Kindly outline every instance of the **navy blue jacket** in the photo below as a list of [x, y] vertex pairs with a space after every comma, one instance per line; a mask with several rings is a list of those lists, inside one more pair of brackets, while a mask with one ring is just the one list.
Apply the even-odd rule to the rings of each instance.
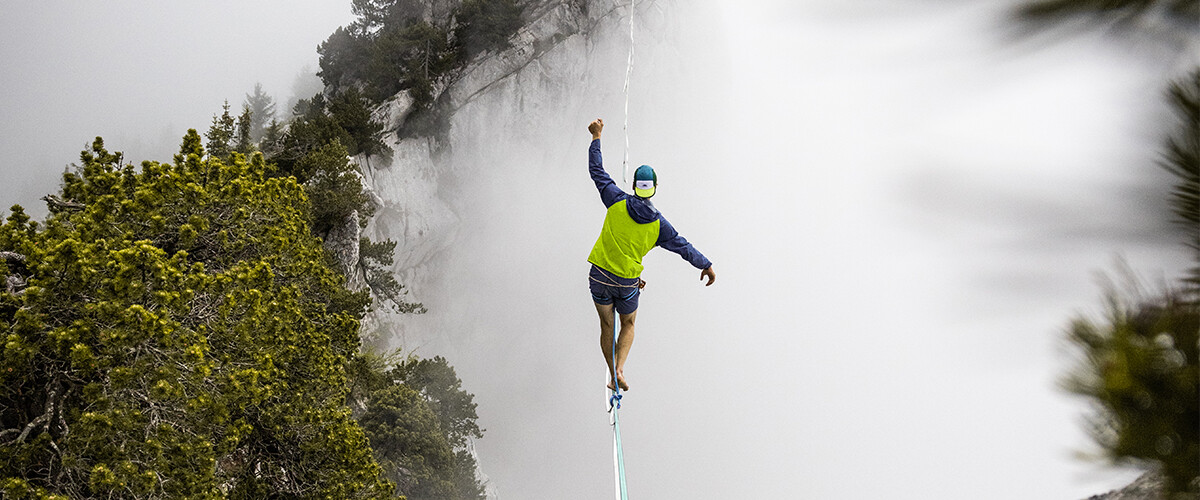
[[622, 200], [627, 200], [627, 209], [630, 217], [639, 223], [648, 223], [658, 219], [660, 223], [659, 235], [656, 245], [679, 255], [695, 267], [702, 270], [711, 266], [711, 262], [683, 237], [676, 230], [662, 215], [650, 201], [627, 193], [620, 189], [604, 169], [601, 154], [600, 139], [594, 139], [589, 148], [589, 173], [599, 192], [602, 201], [607, 208]]

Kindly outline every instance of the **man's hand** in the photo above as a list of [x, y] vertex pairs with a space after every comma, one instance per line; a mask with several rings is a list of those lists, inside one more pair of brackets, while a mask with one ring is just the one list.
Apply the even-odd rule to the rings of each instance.
[[588, 125], [588, 130], [592, 135], [592, 140], [600, 139], [602, 129], [604, 125], [602, 119], [597, 118]]
[[708, 280], [705, 286], [710, 286], [715, 282], [716, 276], [714, 269], [711, 265], [706, 269], [701, 272], [701, 280], [707, 279]]

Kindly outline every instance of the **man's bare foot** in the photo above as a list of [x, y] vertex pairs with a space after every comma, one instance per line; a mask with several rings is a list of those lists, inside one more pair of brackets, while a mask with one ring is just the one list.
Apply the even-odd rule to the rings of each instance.
[[[629, 391], [629, 386], [625, 381], [622, 374], [617, 376], [617, 381], [622, 391]], [[615, 390], [614, 384], [610, 381], [607, 385], [608, 390]]]

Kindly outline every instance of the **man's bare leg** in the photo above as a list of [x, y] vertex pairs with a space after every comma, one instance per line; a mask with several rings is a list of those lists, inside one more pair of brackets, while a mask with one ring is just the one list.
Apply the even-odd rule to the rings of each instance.
[[630, 351], [634, 338], [634, 326], [637, 312], [636, 310], [631, 313], [620, 315], [621, 330], [617, 340], [616, 349], [616, 371], [618, 384], [621, 386], [622, 390], [628, 390], [629, 388], [623, 375], [623, 367]]
[[613, 375], [613, 355], [612, 346], [614, 330], [613, 321], [614, 306], [611, 304], [605, 305], [594, 303], [600, 319], [600, 346], [609, 370], [609, 381], [608, 385], [609, 389], [615, 389], [612, 383]]
[[[622, 390], [628, 390], [628, 386], [623, 376], [623, 366], [630, 350], [634, 336], [634, 322], [636, 318], [636, 312], [620, 315], [621, 325], [621, 331], [616, 341], [615, 366], [614, 370], [613, 338], [614, 328], [614, 305], [595, 304], [600, 320], [600, 346], [605, 358], [611, 376], [615, 375], [618, 384]], [[609, 388], [614, 389], [610, 381]]]

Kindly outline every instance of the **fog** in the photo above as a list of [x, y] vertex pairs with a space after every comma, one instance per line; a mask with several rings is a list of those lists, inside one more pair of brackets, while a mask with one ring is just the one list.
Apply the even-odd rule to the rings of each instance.
[[[1006, 18], [1009, 2], [763, 2], [663, 2], [642, 7], [630, 101], [630, 162], [655, 165], [661, 183], [654, 201], [676, 228], [714, 262], [718, 283], [705, 289], [688, 263], [660, 249], [649, 254], [635, 344], [625, 370], [630, 384], [621, 415], [629, 491], [634, 498], [1009, 499], [1080, 499], [1126, 484], [1139, 473], [1077, 459], [1090, 445], [1079, 424], [1087, 406], [1055, 387], [1071, 363], [1062, 348], [1062, 331], [1073, 314], [1100, 312], [1097, 273], [1111, 271], [1120, 259], [1150, 282], [1176, 277], [1188, 257], [1164, 226], [1163, 189], [1171, 180], [1155, 166], [1157, 142], [1170, 118], [1160, 93], [1182, 64], [1156, 42], [1083, 32], [1018, 38]], [[603, 219], [603, 207], [586, 172], [587, 122], [605, 118], [604, 153], [609, 172], [621, 176], [625, 33], [609, 31], [588, 44], [588, 78], [523, 92], [545, 98], [478, 105], [473, 123], [454, 123], [458, 141], [444, 161], [460, 175], [460, 241], [432, 268], [435, 284], [415, 291], [431, 312], [410, 321], [398, 343], [422, 356], [446, 355], [477, 400], [485, 437], [477, 443], [481, 464], [504, 499], [596, 499], [612, 497], [611, 448], [595, 311], [587, 296], [586, 257]], [[4, 77], [0, 155], [6, 199], [32, 204], [90, 137], [102, 135], [131, 158], [159, 157], [158, 138], [207, 126], [224, 98], [237, 105], [257, 80], [281, 102], [303, 64], [315, 65], [315, 45], [349, 19], [348, 4], [326, 12], [291, 1], [234, 23], [235, 4], [200, 10], [131, 1], [107, 10], [50, 2], [8, 10], [2, 22]], [[242, 38], [250, 29], [274, 35]]]
[[[677, 229], [715, 262], [719, 281], [705, 289], [696, 271], [674, 255], [658, 249], [648, 255], [637, 335], [625, 372], [631, 385], [621, 415], [629, 492], [634, 498], [1033, 499], [1084, 498], [1128, 483], [1139, 472], [1107, 468], [1074, 456], [1092, 450], [1080, 424], [1086, 406], [1055, 386], [1071, 364], [1062, 348], [1063, 329], [1075, 313], [1099, 313], [1098, 273], [1114, 271], [1121, 258], [1150, 282], [1177, 275], [1187, 256], [1165, 227], [1164, 190], [1171, 180], [1153, 164], [1167, 115], [1159, 96], [1177, 64], [1152, 42], [1089, 34], [1050, 34], [1018, 40], [1001, 3], [824, 2], [690, 3], [642, 9], [630, 102], [630, 162], [655, 165], [661, 183], [655, 202]], [[613, 494], [611, 454], [595, 313], [586, 295], [586, 257], [604, 214], [586, 170], [587, 121], [605, 118], [604, 153], [611, 174], [621, 176], [625, 32], [609, 29], [588, 47], [588, 76], [565, 91], [547, 83], [483, 107], [456, 125], [454, 164], [478, 164], [463, 182], [469, 193], [461, 243], [448, 253], [439, 289], [422, 290], [432, 312], [402, 342], [419, 352], [446, 352], [477, 396], [486, 437], [478, 443], [481, 460], [503, 498], [609, 498]]]
[[79, 2], [53, 0], [36, 2], [4, 1], [0, 18], [0, 90], [0, 166], [6, 179], [0, 186], [3, 209], [19, 202], [33, 214], [44, 215], [47, 211], [38, 198], [55, 190], [62, 172], [96, 136], [103, 136], [110, 150], [122, 151], [135, 163], [145, 160], [169, 161], [189, 127], [205, 133], [226, 99], [237, 113], [246, 94], [252, 92], [257, 81], [276, 101], [281, 118], [288, 116], [287, 102], [300, 90], [304, 99], [319, 90], [316, 47], [336, 28], [353, 20], [349, 1], [295, 2], [276, 0], [245, 2], [226, 0], [186, 3], [122, 0], [107, 2]]

